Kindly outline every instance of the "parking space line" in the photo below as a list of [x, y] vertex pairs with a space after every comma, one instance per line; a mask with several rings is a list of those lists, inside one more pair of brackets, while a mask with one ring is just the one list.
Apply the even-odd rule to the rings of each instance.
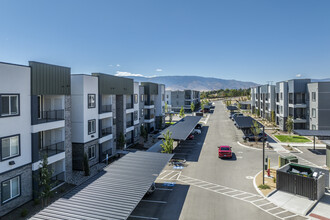
[[165, 177], [170, 175], [170, 174], [174, 172], [175, 171], [171, 171], [170, 173], [166, 175], [159, 179], [164, 179]]
[[273, 210], [278, 208], [280, 208], [276, 206], [274, 207], [266, 210], [264, 211], [268, 211]]
[[293, 214], [293, 215], [282, 218], [285, 219], [291, 218], [297, 216], [297, 214]]
[[140, 200], [143, 202], [157, 203], [163, 204], [167, 204], [167, 202], [165, 201], [151, 200]]
[[160, 219], [158, 218], [151, 217], [139, 216], [131, 215], [128, 217], [143, 219], [156, 220]]
[[272, 204], [272, 202], [268, 202], [266, 203], [258, 206], [260, 207], [270, 204]]
[[246, 194], [246, 192], [242, 192], [240, 193], [232, 196], [234, 197], [239, 196], [245, 194]]
[[280, 213], [290, 212], [288, 210], [284, 210], [276, 213], [273, 214], [275, 215], [282, 214]]
[[227, 195], [229, 193], [236, 192], [238, 190], [231, 190], [231, 191], [223, 193], [223, 194]]
[[[255, 195], [251, 195], [246, 197], [240, 198], [243, 200], [257, 196]], [[255, 200], [258, 201], [259, 201], [259, 200]], [[261, 200], [263, 199], [259, 199]]]
[[249, 201], [252, 203], [263, 200], [265, 200], [265, 198], [260, 198], [262, 199], [256, 199], [258, 200]]
[[174, 179], [174, 176], [175, 178], [178, 174], [179, 173], [176, 174], [168, 179], [170, 179], [170, 180]]

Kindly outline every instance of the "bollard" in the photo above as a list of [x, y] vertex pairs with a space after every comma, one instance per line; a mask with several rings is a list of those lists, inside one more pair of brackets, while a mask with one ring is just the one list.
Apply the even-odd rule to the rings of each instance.
[[278, 156], [278, 168], [282, 167], [281, 166], [281, 156]]
[[268, 169], [267, 172], [269, 178], [270, 176], [270, 158], [268, 158]]

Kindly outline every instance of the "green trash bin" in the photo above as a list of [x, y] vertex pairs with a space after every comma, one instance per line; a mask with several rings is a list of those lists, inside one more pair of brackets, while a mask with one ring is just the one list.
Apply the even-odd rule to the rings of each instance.
[[287, 164], [292, 162], [294, 163], [298, 163], [298, 158], [296, 156], [292, 156], [282, 157], [281, 155], [280, 160], [280, 167], [281, 167]]

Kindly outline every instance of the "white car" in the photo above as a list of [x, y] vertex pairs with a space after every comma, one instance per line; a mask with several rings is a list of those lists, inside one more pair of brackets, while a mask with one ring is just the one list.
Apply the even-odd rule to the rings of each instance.
[[201, 134], [201, 130], [199, 129], [194, 129], [192, 132], [192, 134]]

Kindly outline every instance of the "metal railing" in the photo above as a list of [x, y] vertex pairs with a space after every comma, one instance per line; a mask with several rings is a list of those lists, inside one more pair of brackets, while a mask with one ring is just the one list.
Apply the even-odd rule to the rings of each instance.
[[112, 112], [112, 105], [111, 104], [109, 105], [102, 105], [101, 110], [102, 113], [111, 112]]
[[132, 109], [133, 107], [133, 103], [126, 103], [126, 109]]
[[154, 118], [155, 117], [154, 114], [150, 114], [152, 115], [145, 115], [144, 119], [149, 120]]
[[152, 100], [148, 102], [147, 100], [145, 103], [145, 105], [154, 105], [154, 101]]
[[101, 133], [102, 137], [112, 134], [112, 127], [106, 127], [108, 128], [103, 128], [101, 129]]
[[185, 99], [191, 99], [191, 96], [185, 96]]
[[64, 142], [65, 141], [60, 142], [53, 144], [45, 146], [42, 146], [41, 151], [40, 149], [41, 155], [42, 156], [46, 154], [49, 157], [63, 152], [65, 151], [65, 147]]
[[65, 171], [64, 171], [62, 172], [61, 172], [51, 177], [51, 184], [52, 188], [54, 188], [59, 185], [65, 181]]
[[126, 125], [127, 128], [133, 126], [133, 121], [128, 121], [127, 120]]
[[132, 138], [127, 139], [125, 141], [126, 145], [129, 145], [133, 143], [133, 142]]
[[60, 109], [62, 110], [53, 110], [45, 111], [41, 111], [39, 116], [39, 120], [43, 120], [47, 122], [49, 121], [53, 121], [64, 120], [64, 109]]

